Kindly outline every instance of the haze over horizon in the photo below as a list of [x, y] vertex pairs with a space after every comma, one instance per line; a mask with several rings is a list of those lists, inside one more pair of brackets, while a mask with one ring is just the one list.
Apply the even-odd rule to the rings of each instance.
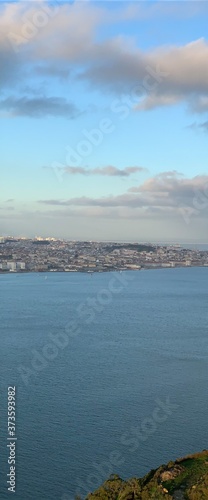
[[207, 228], [208, 204], [207, 145], [208, 123], [208, 44], [207, 35], [208, 3], [199, 1], [142, 2], [88, 2], [36, 1], [32, 2], [14, 1], [0, 2], [0, 76], [1, 90], [0, 107], [1, 129], [1, 178], [2, 194], [0, 206], [0, 235], [49, 236], [68, 239], [93, 240], [208, 243]]

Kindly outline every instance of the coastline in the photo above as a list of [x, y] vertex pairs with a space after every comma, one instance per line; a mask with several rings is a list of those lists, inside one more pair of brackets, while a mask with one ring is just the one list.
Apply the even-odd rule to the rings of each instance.
[[163, 266], [141, 267], [140, 269], [126, 268], [119, 269], [93, 270], [94, 271], [88, 270], [73, 270], [69, 271], [61, 270], [43, 270], [45, 271], [40, 270], [35, 271], [31, 270], [17, 271], [0, 271], [0, 276], [5, 275], [15, 275], [38, 274], [53, 274], [51, 273], [70, 274], [75, 273], [92, 275], [93, 274], [110, 273], [119, 272], [117, 273], [137, 271], [138, 272], [143, 271], [166, 270], [182, 269], [199, 268], [208, 268], [208, 264], [202, 265], [203, 265], [175, 266]]

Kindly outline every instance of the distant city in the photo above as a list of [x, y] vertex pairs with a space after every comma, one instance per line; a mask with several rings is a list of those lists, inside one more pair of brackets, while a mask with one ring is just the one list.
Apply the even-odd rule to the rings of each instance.
[[30, 272], [87, 272], [91, 273], [98, 272], [148, 269], [159, 268], [169, 268], [197, 266], [208, 266], [208, 250], [190, 249], [181, 247], [180, 245], [164, 245], [132, 243], [85, 241], [69, 241], [52, 238], [45, 238], [37, 237], [32, 239], [8, 237], [0, 237], [0, 273], [13, 272], [23, 273]]

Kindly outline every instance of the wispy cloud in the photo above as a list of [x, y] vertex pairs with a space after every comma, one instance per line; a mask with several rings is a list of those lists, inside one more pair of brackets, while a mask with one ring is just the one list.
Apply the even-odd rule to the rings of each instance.
[[30, 117], [37, 118], [45, 116], [62, 116], [73, 119], [79, 114], [79, 112], [75, 105], [63, 98], [53, 97], [36, 97], [32, 98], [24, 97], [20, 98], [10, 97], [0, 101], [0, 111], [8, 112], [8, 116], [12, 117], [19, 116], [26, 116]]
[[90, 169], [82, 167], [77, 167], [67, 166], [62, 169], [66, 174], [73, 175], [77, 175], [92, 176], [96, 175], [114, 177], [128, 177], [132, 174], [140, 172], [146, 172], [147, 170], [146, 168], [137, 166], [131, 166], [120, 169], [114, 166], [105, 166], [103, 167]]
[[202, 128], [205, 132], [208, 132], [208, 121], [204, 121], [206, 122], [202, 123], [199, 125], [201, 129]]

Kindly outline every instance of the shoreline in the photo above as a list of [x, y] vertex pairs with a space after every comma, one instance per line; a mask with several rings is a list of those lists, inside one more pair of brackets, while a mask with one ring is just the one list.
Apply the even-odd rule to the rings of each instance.
[[125, 269], [127, 268], [119, 269], [102, 270], [97, 271], [81, 270], [64, 271], [59, 270], [55, 271], [56, 270], [34, 271], [29, 270], [23, 271], [0, 271], [0, 276], [7, 275], [16, 275], [39, 274], [73, 274], [71, 273], [88, 274], [90, 275], [95, 274], [100, 274], [116, 272], [119, 273], [136, 271], [137, 272], [143, 271], [166, 270], [184, 269], [203, 268], [208, 268], [208, 265], [198, 264], [200, 265], [188, 266], [164, 266], [146, 267], [142, 267], [139, 269]]

